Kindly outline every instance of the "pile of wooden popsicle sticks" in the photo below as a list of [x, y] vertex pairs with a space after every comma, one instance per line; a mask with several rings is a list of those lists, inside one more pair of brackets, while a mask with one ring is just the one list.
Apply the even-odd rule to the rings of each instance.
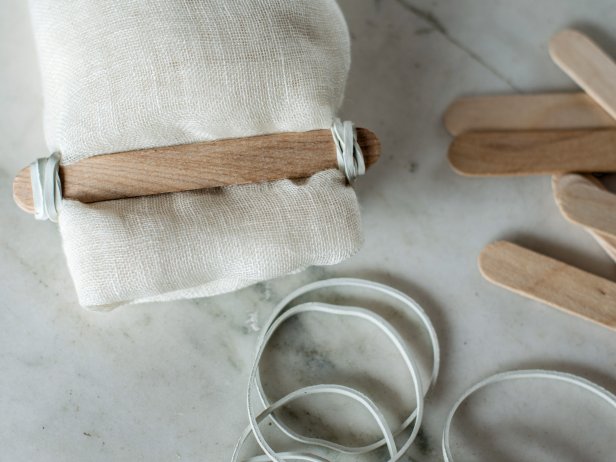
[[[449, 150], [449, 162], [457, 173], [472, 176], [552, 175], [554, 198], [564, 216], [570, 221], [584, 227], [616, 262], [616, 195], [606, 189], [593, 173], [616, 172], [616, 63], [586, 36], [576, 30], [566, 30], [557, 34], [550, 42], [550, 52], [553, 59], [586, 93], [574, 93], [467, 97], [454, 102], [445, 115], [445, 126], [455, 138]], [[509, 242], [501, 241], [487, 245], [479, 259], [481, 272], [489, 281], [513, 291], [616, 330], [616, 282], [602, 278]]]

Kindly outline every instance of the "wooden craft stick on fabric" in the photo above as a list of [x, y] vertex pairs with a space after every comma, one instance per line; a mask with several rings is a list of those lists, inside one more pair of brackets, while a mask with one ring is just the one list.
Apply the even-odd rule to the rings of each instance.
[[[338, 167], [335, 143], [330, 129], [304, 132], [288, 133], [223, 140], [149, 149], [96, 156], [83, 159], [76, 163], [60, 167], [63, 197], [87, 203], [173, 192], [269, 181], [288, 178], [292, 179], [308, 177], [320, 171]], [[34, 213], [30, 174], [30, 166], [21, 170], [13, 182], [13, 193], [15, 201], [27, 213]], [[357, 141], [362, 149], [366, 167], [376, 163], [380, 154], [380, 143], [375, 134], [368, 129], [357, 128]]]
[[616, 64], [596, 43], [579, 31], [568, 29], [555, 35], [550, 42], [550, 53], [554, 61], [566, 73], [616, 120], [616, 93], [615, 89], [616, 75]]
[[465, 133], [455, 138], [449, 149], [449, 160], [454, 170], [463, 175], [476, 176], [544, 175], [571, 172], [616, 172], [616, 129], [600, 129], [596, 130], [547, 130], [476, 132]]
[[587, 94], [580, 92], [573, 93], [554, 93], [527, 95], [493, 95], [461, 98], [452, 103], [445, 114], [444, 121], [446, 127], [450, 134], [456, 136], [469, 131], [532, 130], [580, 129], [589, 128], [605, 128], [616, 127], [616, 121], [606, 112]]
[[479, 258], [479, 265], [482, 275], [491, 282], [526, 297], [542, 302], [571, 314], [593, 321], [616, 331], [616, 283], [600, 277], [506, 241], [500, 241], [488, 245], [482, 252]]

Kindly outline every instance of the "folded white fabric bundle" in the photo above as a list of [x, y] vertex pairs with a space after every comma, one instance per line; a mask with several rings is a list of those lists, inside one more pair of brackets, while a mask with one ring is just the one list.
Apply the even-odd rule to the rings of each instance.
[[[98, 154], [287, 131], [304, 131], [330, 127], [341, 102], [350, 63], [350, 42], [346, 24], [335, 0], [199, 0], [184, 2], [161, 0], [29, 0], [39, 52], [45, 100], [45, 131], [50, 152], [60, 152], [65, 165]], [[81, 304], [96, 309], [107, 309], [126, 303], [215, 295], [315, 265], [335, 264], [355, 253], [361, 244], [361, 226], [356, 196], [341, 172], [330, 170], [296, 183], [290, 180], [88, 204], [65, 200], [59, 218], [64, 248]]]

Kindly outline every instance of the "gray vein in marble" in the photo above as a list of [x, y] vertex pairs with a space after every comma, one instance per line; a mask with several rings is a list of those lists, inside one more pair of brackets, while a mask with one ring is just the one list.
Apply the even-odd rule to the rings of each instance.
[[34, 267], [27, 261], [23, 259], [19, 253], [10, 246], [7, 242], [3, 242], [2, 245], [5, 251], [12, 255], [15, 260], [35, 278], [38, 282], [40, 284], [46, 288], [50, 289], [50, 287], [39, 275]]
[[[467, 54], [472, 59], [499, 79], [505, 83], [513, 90], [517, 92], [523, 91], [515, 85], [514, 82], [485, 60], [479, 55], [452, 35], [440, 19], [430, 11], [421, 8], [415, 5], [409, 0], [396, 0], [400, 5], [417, 17], [423, 20], [429, 24], [431, 28], [439, 33], [449, 42]], [[420, 33], [427, 33], [423, 29]]]

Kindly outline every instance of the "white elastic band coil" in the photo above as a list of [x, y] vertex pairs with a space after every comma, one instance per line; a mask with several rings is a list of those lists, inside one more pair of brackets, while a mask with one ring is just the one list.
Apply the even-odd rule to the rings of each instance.
[[362, 151], [357, 140], [356, 131], [352, 122], [348, 121], [343, 122], [339, 119], [335, 119], [331, 129], [336, 148], [338, 165], [340, 170], [344, 173], [350, 184], [359, 176], [365, 174], [365, 164]]
[[49, 220], [57, 223], [58, 215], [62, 200], [62, 192], [59, 172], [60, 154], [54, 153], [46, 158], [40, 158], [33, 162], [30, 166], [32, 193], [35, 216], [36, 220]]
[[[326, 448], [341, 453], [359, 455], [372, 451], [382, 446], [386, 446], [389, 454], [388, 462], [394, 462], [400, 460], [408, 450], [417, 436], [423, 416], [424, 396], [433, 386], [438, 375], [440, 360], [440, 351], [436, 333], [429, 319], [421, 307], [412, 299], [403, 293], [385, 285], [358, 279], [331, 279], [313, 283], [296, 290], [279, 303], [259, 339], [257, 351], [250, 376], [246, 401], [248, 414], [250, 423], [236, 444], [231, 461], [237, 462], [240, 451], [248, 437], [252, 434], [263, 451], [266, 455], [249, 458], [247, 462], [299, 460], [314, 462], [328, 462], [328, 460], [315, 454], [300, 452], [290, 452], [278, 453], [271, 448], [265, 439], [259, 427], [260, 422], [269, 417], [283, 433], [299, 443]], [[358, 391], [345, 386], [328, 384], [317, 385], [301, 388], [272, 403], [265, 394], [260, 377], [260, 362], [268, 342], [276, 330], [289, 318], [308, 312], [313, 312], [364, 319], [377, 327], [389, 338], [403, 358], [414, 386], [414, 397], [416, 401], [416, 409], [405, 419], [400, 428], [392, 432], [381, 412], [371, 399]], [[354, 400], [360, 404], [372, 415], [384, 438], [364, 446], [354, 447], [346, 446], [326, 440], [306, 437], [290, 429], [274, 414], [277, 409], [301, 397], [319, 394], [334, 394]], [[407, 344], [393, 326], [386, 320], [377, 314], [364, 308], [334, 305], [317, 302], [305, 303], [288, 308], [293, 301], [306, 293], [326, 288], [343, 286], [361, 288], [379, 292], [399, 301], [416, 314], [427, 331], [431, 342], [433, 355], [433, 368], [428, 386], [422, 384], [419, 369]], [[410, 434], [398, 449], [395, 437], [407, 429], [413, 424]], [[254, 407], [254, 390], [265, 409], [257, 415]]]
[[450, 432], [454, 415], [463, 402], [471, 395], [483, 388], [490, 385], [507, 381], [526, 379], [543, 379], [564, 382], [571, 384], [588, 391], [602, 399], [616, 410], [616, 396], [598, 385], [583, 378], [570, 374], [556, 371], [538, 370], [522, 370], [520, 371], [511, 371], [498, 374], [487, 378], [466, 390], [453, 406], [448, 415], [444, 428], [442, 440], [442, 449], [445, 462], [453, 462], [453, 458], [450, 447]]

